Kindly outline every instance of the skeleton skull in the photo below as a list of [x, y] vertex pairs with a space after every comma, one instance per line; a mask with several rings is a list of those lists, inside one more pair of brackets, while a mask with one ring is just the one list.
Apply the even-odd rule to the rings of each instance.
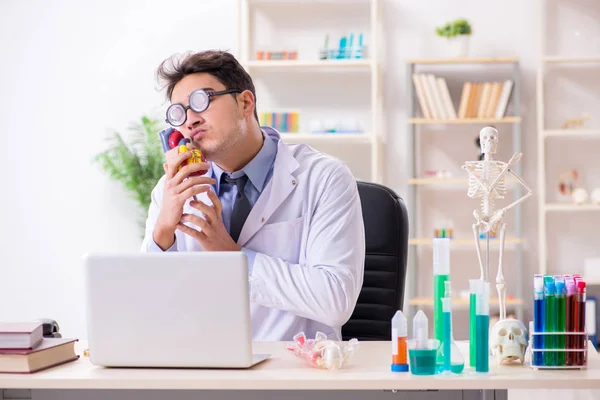
[[498, 138], [498, 132], [495, 128], [487, 126], [483, 128], [480, 132], [480, 139], [481, 153], [488, 154], [494, 154], [497, 152]]
[[505, 319], [497, 322], [492, 329], [491, 335], [490, 339], [493, 353], [496, 357], [496, 361], [498, 365], [503, 364], [509, 364], [518, 359], [522, 365], [524, 362], [527, 345], [527, 330], [521, 321], [513, 319]]

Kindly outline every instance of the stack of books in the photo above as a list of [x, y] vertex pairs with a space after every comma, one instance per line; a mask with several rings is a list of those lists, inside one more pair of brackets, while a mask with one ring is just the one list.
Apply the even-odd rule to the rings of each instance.
[[75, 352], [74, 345], [77, 339], [50, 338], [43, 338], [43, 324], [38, 322], [28, 322], [24, 323], [0, 323], [0, 373], [31, 373], [76, 360], [80, 357]]
[[457, 111], [450, 95], [445, 78], [436, 76], [432, 74], [413, 74], [413, 80], [420, 108], [424, 117], [430, 119], [452, 120], [456, 119], [487, 118], [500, 119], [505, 116], [513, 85], [513, 80], [508, 80], [501, 82], [464, 82], [460, 100]]

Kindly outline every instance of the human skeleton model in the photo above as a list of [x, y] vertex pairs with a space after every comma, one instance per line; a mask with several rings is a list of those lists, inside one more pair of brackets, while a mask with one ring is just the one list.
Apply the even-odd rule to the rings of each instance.
[[[532, 191], [519, 176], [512, 172], [511, 168], [521, 159], [522, 153], [515, 154], [507, 163], [494, 160], [492, 156], [496, 153], [498, 142], [498, 131], [492, 127], [485, 127], [480, 132], [480, 138], [481, 152], [485, 155], [482, 161], [468, 161], [461, 167], [469, 173], [469, 180], [468, 197], [481, 199], [481, 204], [479, 209], [474, 210], [473, 214], [476, 220], [472, 227], [475, 240], [478, 259], [480, 266], [481, 280], [488, 281], [489, 266], [486, 264], [484, 268], [480, 243], [480, 234], [484, 233], [488, 236], [499, 232], [500, 247], [499, 252], [499, 263], [496, 284], [499, 296], [500, 320], [506, 319], [506, 308], [505, 303], [506, 293], [505, 282], [503, 274], [503, 256], [505, 237], [506, 223], [502, 221], [506, 211], [522, 202], [531, 195]], [[520, 184], [526, 189], [527, 193], [522, 197], [502, 209], [495, 210], [495, 200], [504, 198], [506, 191], [506, 174], [517, 179]]]

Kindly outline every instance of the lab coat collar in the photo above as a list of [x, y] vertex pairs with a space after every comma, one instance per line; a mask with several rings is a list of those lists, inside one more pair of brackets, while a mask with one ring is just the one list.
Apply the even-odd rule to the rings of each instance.
[[267, 135], [277, 141], [277, 154], [274, 162], [273, 175], [252, 209], [249, 214], [240, 234], [238, 241], [239, 246], [244, 246], [258, 231], [268, 220], [299, 184], [298, 179], [294, 176], [294, 172], [299, 168], [299, 164], [287, 146], [281, 139], [280, 135], [275, 129], [266, 126], [261, 128]]

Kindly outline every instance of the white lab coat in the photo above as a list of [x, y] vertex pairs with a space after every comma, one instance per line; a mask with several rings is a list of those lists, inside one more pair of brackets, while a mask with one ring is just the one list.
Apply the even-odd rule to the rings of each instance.
[[[284, 143], [275, 129], [263, 127], [265, 133], [279, 142], [272, 177], [249, 214], [238, 241], [241, 246], [257, 252], [250, 281], [252, 331], [254, 340], [291, 340], [296, 333], [304, 332], [311, 338], [318, 330], [340, 340], [341, 327], [352, 315], [363, 281], [365, 254], [365, 238], [361, 206], [356, 182], [347, 166], [340, 161], [305, 145], [292, 145]], [[161, 251], [154, 243], [152, 235], [162, 200], [164, 176], [153, 190], [142, 251]], [[200, 244], [189, 236], [176, 231], [176, 251], [202, 251]], [[190, 207], [188, 201], [184, 212], [202, 214]], [[211, 204], [204, 193], [199, 199]]]

